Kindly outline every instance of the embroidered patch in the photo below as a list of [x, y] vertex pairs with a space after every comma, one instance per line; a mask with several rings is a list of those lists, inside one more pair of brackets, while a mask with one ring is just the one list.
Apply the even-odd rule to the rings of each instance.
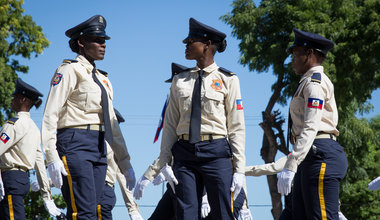
[[214, 90], [218, 90], [217, 91], [222, 89], [222, 85], [223, 85], [222, 81], [219, 79], [215, 79], [215, 81], [214, 79], [211, 85], [211, 86]]
[[324, 101], [316, 98], [308, 98], [308, 102], [307, 107], [310, 108], [314, 108], [321, 109], [322, 111], [323, 102]]
[[4, 132], [3, 132], [0, 137], [0, 140], [5, 144], [9, 141], [10, 137]]
[[103, 80], [103, 83], [108, 87], [109, 91], [110, 89], [108, 82], [105, 80]]
[[237, 99], [236, 102], [237, 106], [237, 110], [243, 110], [243, 106], [242, 99]]
[[51, 83], [54, 87], [55, 86], [59, 84], [60, 83], [63, 76], [61, 73], [56, 73]]

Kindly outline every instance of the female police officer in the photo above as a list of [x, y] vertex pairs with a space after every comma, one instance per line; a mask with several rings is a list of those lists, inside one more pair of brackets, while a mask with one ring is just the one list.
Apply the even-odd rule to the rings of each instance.
[[72, 219], [96, 219], [96, 214], [101, 212], [101, 207], [97, 205], [103, 193], [107, 165], [105, 141], [109, 143], [115, 153], [118, 165], [126, 177], [128, 187], [131, 191], [135, 183], [134, 174], [125, 145], [116, 143], [124, 138], [118, 132], [112, 132], [114, 124], [118, 123], [112, 106], [113, 90], [106, 73], [97, 69], [94, 61], [104, 59], [106, 45], [104, 41], [111, 38], [105, 34], [106, 22], [105, 18], [99, 15], [94, 16], [65, 32], [70, 39], [69, 44], [72, 51], [78, 53], [76, 60], [65, 60], [58, 68], [51, 82], [50, 92], [46, 104], [42, 126], [42, 141], [48, 164], [48, 168], [53, 184], [60, 189], [62, 185], [62, 174], [66, 176], [63, 180], [62, 193], [67, 205], [67, 218]]
[[335, 139], [340, 134], [336, 128], [338, 120], [338, 114], [334, 96], [333, 84], [325, 74], [321, 65], [324, 60], [326, 55], [334, 46], [333, 42], [319, 35], [294, 29], [295, 36], [295, 40], [290, 49], [293, 57], [292, 62], [292, 66], [297, 75], [302, 75], [298, 88], [290, 104], [290, 112], [292, 123], [292, 139], [295, 140], [292, 153], [288, 157], [284, 169], [279, 175], [278, 186], [278, 192], [286, 196], [290, 191], [293, 178], [294, 178], [292, 205], [292, 215], [293, 219], [338, 219], [339, 195], [339, 182], [345, 175], [347, 167], [347, 160], [343, 148]]
[[[165, 117], [160, 156], [151, 167], [156, 173], [174, 158], [173, 169], [178, 182], [175, 188], [175, 192], [177, 196], [177, 219], [200, 219], [201, 196], [205, 185], [212, 212], [212, 218], [220, 220], [225, 219], [233, 219], [231, 191], [237, 196], [243, 184], [244, 178], [245, 158], [244, 154], [245, 142], [245, 129], [243, 109], [238, 78], [231, 72], [217, 66], [214, 62], [214, 55], [216, 51], [223, 52], [226, 47], [225, 34], [190, 17], [190, 28], [188, 37], [183, 41], [186, 45], [186, 59], [198, 61], [196, 67], [178, 74], [173, 79], [171, 86], [170, 97]], [[143, 176], [149, 176], [148, 172]]]

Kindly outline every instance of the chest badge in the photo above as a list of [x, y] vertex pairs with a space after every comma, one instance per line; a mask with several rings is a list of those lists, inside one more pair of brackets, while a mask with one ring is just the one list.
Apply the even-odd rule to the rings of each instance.
[[220, 79], [216, 79], [212, 82], [211, 86], [213, 89], [218, 91], [222, 89], [223, 88], [223, 84], [221, 80]]
[[108, 87], [109, 91], [110, 89], [108, 82], [105, 80], [103, 80], [103, 83]]

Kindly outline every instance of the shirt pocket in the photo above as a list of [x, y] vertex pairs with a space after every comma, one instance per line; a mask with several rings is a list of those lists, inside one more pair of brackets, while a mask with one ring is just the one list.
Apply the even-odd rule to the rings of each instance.
[[82, 105], [84, 111], [89, 113], [92, 112], [100, 112], [102, 111], [101, 100], [101, 90], [99, 86], [95, 84], [96, 85], [90, 85], [80, 86], [78, 90], [79, 90], [79, 95], [84, 97], [84, 102]]
[[291, 102], [290, 107], [291, 111], [297, 114], [297, 115], [302, 114], [304, 113], [305, 103], [304, 98], [299, 96], [296, 97], [295, 96]]
[[204, 108], [205, 112], [210, 113], [220, 113], [224, 108], [224, 94], [222, 93], [211, 90], [206, 90], [205, 92], [204, 103]]
[[187, 111], [187, 110], [191, 109], [191, 99], [192, 91], [187, 89], [183, 89], [178, 91], [179, 109], [182, 111]]

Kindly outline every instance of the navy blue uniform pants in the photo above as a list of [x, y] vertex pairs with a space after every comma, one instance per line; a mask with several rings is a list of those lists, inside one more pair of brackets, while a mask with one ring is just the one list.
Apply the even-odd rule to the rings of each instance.
[[345, 176], [347, 168], [347, 159], [343, 147], [339, 145], [339, 143], [331, 139], [316, 139], [313, 144], [314, 147], [311, 148], [305, 159], [298, 167], [298, 169], [294, 179], [292, 205], [292, 218], [295, 220], [312, 220], [319, 219], [324, 220], [328, 219], [334, 220], [338, 220], [339, 198], [339, 183]]
[[174, 220], [176, 215], [176, 196], [172, 190], [172, 189], [168, 183], [167, 185], [167, 189], [166, 191], [157, 205], [154, 211], [151, 216], [148, 220]]
[[178, 220], [197, 220], [201, 218], [200, 214], [201, 198], [205, 186], [208, 196], [208, 200], [212, 211], [211, 215], [212, 219], [219, 220], [229, 220], [234, 219], [232, 212], [232, 198], [230, 188], [232, 181], [232, 176], [233, 172], [231, 158], [231, 152], [229, 144], [226, 139], [217, 139], [215, 140], [205, 141], [194, 144], [190, 144], [188, 141], [180, 140], [173, 145], [172, 151], [174, 159], [173, 170], [176, 177], [179, 183], [175, 188], [177, 199], [177, 210], [176, 214]]
[[1, 172], [4, 186], [5, 195], [3, 199], [0, 203], [0, 220], [8, 220], [12, 219], [17, 220], [22, 220], [26, 219], [24, 204], [24, 199], [29, 191], [29, 177], [28, 172], [21, 171], [17, 170], [12, 170], [8, 171]]
[[63, 184], [61, 191], [67, 205], [67, 219], [92, 219], [90, 220], [97, 219], [97, 213], [100, 208], [99, 204], [103, 193], [103, 191], [107, 166], [106, 154], [106, 150], [103, 132], [81, 129], [70, 128], [68, 129], [59, 129], [57, 135], [57, 149], [66, 169], [68, 176], [63, 176]]
[[114, 190], [114, 188], [107, 184], [105, 184], [103, 191], [103, 195], [100, 201], [101, 217], [102, 220], [112, 220], [112, 210], [114, 207], [116, 203], [116, 196]]

